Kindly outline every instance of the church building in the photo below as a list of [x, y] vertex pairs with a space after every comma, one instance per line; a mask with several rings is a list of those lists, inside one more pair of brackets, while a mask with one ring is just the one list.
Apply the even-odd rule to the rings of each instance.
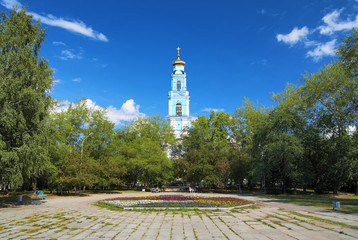
[[171, 90], [168, 94], [168, 102], [169, 112], [168, 117], [171, 125], [175, 132], [175, 136], [179, 138], [183, 134], [185, 134], [184, 129], [190, 127], [191, 122], [191, 118], [189, 114], [189, 108], [190, 96], [188, 90], [187, 92], [187, 87], [186, 74], [184, 70], [185, 66], [185, 62], [180, 59], [180, 55], [179, 51], [180, 49], [178, 46], [178, 56], [177, 60], [172, 63], [173, 67], [173, 71], [171, 75]]

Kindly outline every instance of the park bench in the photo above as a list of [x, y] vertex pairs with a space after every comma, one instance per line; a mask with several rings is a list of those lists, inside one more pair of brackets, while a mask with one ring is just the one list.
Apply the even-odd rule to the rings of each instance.
[[39, 198], [41, 198], [41, 200], [46, 199], [47, 199], [47, 195], [41, 190], [37, 192], [36, 193], [36, 199]]
[[162, 191], [158, 188], [152, 188], [150, 191], [153, 193], [158, 193]]

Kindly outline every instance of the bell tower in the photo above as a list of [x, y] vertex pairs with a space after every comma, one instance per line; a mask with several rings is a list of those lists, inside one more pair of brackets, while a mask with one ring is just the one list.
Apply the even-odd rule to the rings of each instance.
[[187, 90], [186, 74], [184, 70], [185, 66], [185, 62], [180, 59], [180, 49], [178, 46], [178, 56], [177, 60], [172, 63], [173, 67], [173, 71], [171, 75], [171, 90], [168, 94], [168, 103], [169, 111], [168, 117], [171, 125], [175, 132], [176, 137], [180, 137], [182, 133], [185, 134], [185, 128], [190, 127], [191, 122], [191, 118], [189, 114], [189, 108], [190, 96]]

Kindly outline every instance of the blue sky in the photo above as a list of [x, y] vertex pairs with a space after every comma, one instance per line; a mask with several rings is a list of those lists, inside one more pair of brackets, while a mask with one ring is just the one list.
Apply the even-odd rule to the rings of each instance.
[[172, 71], [172, 63], [176, 58], [177, 53], [176, 48], [180, 46], [182, 60], [186, 61], [187, 83], [191, 96], [190, 114], [195, 116], [208, 114], [209, 109], [222, 110], [231, 113], [242, 104], [244, 97], [267, 106], [275, 104], [270, 100], [271, 94], [282, 91], [288, 82], [298, 84], [305, 72], [316, 72], [335, 57], [333, 48], [341, 43], [340, 39], [354, 27], [358, 27], [358, 1], [354, 0], [246, 1], [227, 0], [217, 1], [205, 0], [159, 1], [113, 1], [64, 0], [60, 1], [24, 0], [0, 0], [0, 10], [8, 11], [13, 5], [24, 6], [35, 19], [40, 19], [47, 32], [46, 40], [41, 49], [41, 55], [49, 60], [50, 65], [55, 71], [54, 75], [57, 81], [53, 88], [52, 95], [55, 99], [63, 100], [64, 104], [84, 98], [88, 98], [88, 105], [107, 107], [109, 118], [117, 124], [134, 117], [158, 113], [165, 117], [168, 113], [167, 95], [170, 87], [170, 75]]

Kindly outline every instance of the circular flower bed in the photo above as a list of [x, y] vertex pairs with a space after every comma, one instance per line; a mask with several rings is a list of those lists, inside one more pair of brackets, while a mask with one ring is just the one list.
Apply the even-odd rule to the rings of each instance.
[[132, 197], [115, 198], [103, 201], [105, 204], [117, 207], [124, 208], [150, 208], [154, 207], [159, 208], [170, 208], [195, 207], [199, 208], [212, 207], [218, 207], [222, 208], [231, 207], [249, 204], [252, 202], [241, 199], [232, 197], [209, 197], [195, 196], [173, 195], [162, 195], [158, 196]]

